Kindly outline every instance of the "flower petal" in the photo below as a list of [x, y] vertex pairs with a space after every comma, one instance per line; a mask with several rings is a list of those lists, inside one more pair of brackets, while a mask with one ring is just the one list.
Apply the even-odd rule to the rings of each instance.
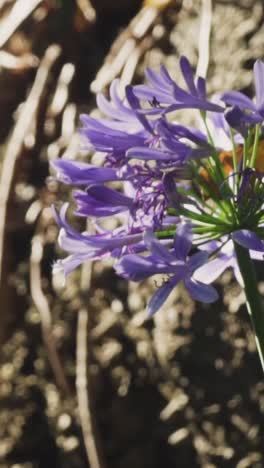
[[96, 216], [101, 217], [108, 216], [122, 212], [131, 209], [133, 204], [133, 200], [126, 197], [120, 193], [107, 187], [101, 186], [91, 186], [85, 191], [78, 190], [74, 191], [74, 198], [77, 204], [77, 209], [75, 213], [82, 216]]
[[241, 229], [232, 233], [232, 239], [239, 244], [244, 247], [248, 249], [253, 250], [260, 252], [264, 252], [264, 244], [256, 234], [252, 231], [246, 229]]
[[207, 261], [208, 257], [208, 253], [205, 251], [199, 251], [191, 256], [188, 262], [188, 266], [191, 271], [193, 271], [199, 268]]
[[152, 148], [138, 147], [133, 147], [126, 152], [126, 156], [130, 159], [136, 158], [137, 159], [147, 160], [168, 161], [179, 159], [179, 163], [180, 161], [180, 157], [172, 153], [167, 151], [167, 152], [160, 150]]
[[136, 254], [128, 254], [123, 256], [119, 262], [115, 265], [115, 269], [118, 275], [122, 276], [124, 278], [128, 279], [132, 281], [141, 281], [155, 274], [153, 263], [146, 257], [141, 256]]
[[206, 284], [210, 284], [216, 280], [227, 268], [233, 266], [233, 257], [229, 255], [224, 255], [211, 261], [210, 261], [196, 270], [193, 275], [193, 278], [197, 281], [199, 281]]
[[197, 92], [196, 87], [194, 81], [194, 76], [192, 68], [189, 61], [185, 56], [181, 56], [180, 61], [180, 66], [182, 74], [187, 85], [191, 94], [197, 96], [198, 93]]
[[190, 251], [192, 246], [192, 231], [190, 225], [185, 223], [181, 223], [177, 228], [177, 229], [174, 241], [174, 246], [176, 257], [177, 259], [182, 260], [186, 260], [186, 258]]
[[232, 106], [236, 106], [242, 109], [246, 109], [254, 111], [256, 110], [256, 108], [253, 102], [247, 96], [242, 93], [238, 91], [231, 91], [225, 93], [221, 95], [221, 100], [225, 102], [227, 104]]
[[60, 181], [66, 184], [81, 185], [88, 185], [92, 183], [114, 181], [119, 179], [114, 169], [106, 167], [97, 167], [87, 163], [75, 161], [71, 161], [64, 159], [57, 159], [50, 162], [51, 167], [56, 171], [56, 178]]
[[211, 286], [200, 282], [195, 280], [194, 278], [185, 278], [184, 283], [186, 288], [189, 292], [192, 298], [201, 302], [207, 303], [211, 303], [216, 301], [218, 298], [218, 294], [216, 290]]
[[144, 239], [145, 244], [152, 254], [162, 261], [168, 263], [173, 262], [177, 260], [175, 256], [171, 253], [170, 253], [166, 247], [162, 245], [160, 241], [154, 236], [153, 232], [149, 229], [147, 229], [144, 234], [143, 240]]
[[148, 302], [147, 311], [148, 315], [151, 316], [157, 312], [166, 300], [173, 289], [182, 279], [181, 275], [180, 274], [176, 276], [175, 276], [159, 288], [156, 291], [152, 297], [149, 303]]

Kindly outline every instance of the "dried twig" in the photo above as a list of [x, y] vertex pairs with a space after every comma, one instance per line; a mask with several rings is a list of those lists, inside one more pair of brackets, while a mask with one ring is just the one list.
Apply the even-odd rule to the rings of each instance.
[[[113, 79], [120, 75], [124, 68], [122, 88], [132, 80], [135, 70], [140, 58], [144, 53], [152, 45], [153, 39], [150, 34], [160, 13], [170, 6], [173, 0], [157, 0], [159, 1], [148, 0], [137, 14], [132, 20], [128, 26], [117, 38], [114, 42], [107, 56], [103, 65], [97, 74], [95, 80], [90, 84], [91, 91], [95, 93], [100, 92], [111, 83]], [[125, 79], [129, 80], [125, 84]], [[148, 41], [144, 40], [148, 37]]]
[[89, 327], [89, 317], [87, 308], [82, 308], [78, 313], [77, 338], [77, 360], [76, 373], [77, 377], [76, 379], [77, 395], [79, 410], [81, 424], [88, 461], [91, 468], [104, 468], [105, 464], [102, 459], [102, 453], [98, 446], [98, 437], [96, 434], [91, 397], [90, 385], [89, 380], [89, 375], [87, 371], [87, 362], [89, 358], [89, 351], [88, 353], [89, 346], [87, 346], [87, 331]]
[[199, 57], [197, 67], [197, 72], [196, 70], [197, 75], [206, 78], [207, 72], [209, 61], [210, 49], [209, 51], [210, 41], [210, 37], [212, 22], [212, 0], [202, 0], [201, 16], [199, 38], [198, 53]]
[[[34, 236], [32, 240], [32, 247], [30, 261], [30, 279], [31, 295], [35, 305], [40, 315], [43, 339], [45, 344], [49, 361], [53, 371], [57, 386], [65, 396], [70, 396], [71, 394], [70, 388], [65, 375], [56, 347], [56, 343], [53, 336], [52, 329], [52, 323], [51, 314], [48, 302], [42, 290], [41, 277], [41, 263], [43, 255], [43, 236], [39, 233]], [[38, 229], [40, 231], [40, 223]]]
[[[8, 208], [12, 208], [12, 191], [16, 170], [23, 147], [24, 140], [35, 118], [41, 98], [43, 94], [51, 68], [57, 59], [60, 53], [60, 48], [54, 45], [48, 48], [36, 74], [35, 80], [27, 99], [23, 106], [8, 144], [4, 157], [0, 181], [0, 217], [1, 221], [0, 226], [0, 299], [4, 305], [8, 290], [7, 259], [10, 254], [8, 251], [8, 234], [7, 230], [8, 222], [8, 213], [12, 213]], [[1, 315], [2, 326], [0, 335], [4, 337], [4, 330], [3, 323], [7, 323], [7, 316]], [[8, 310], [6, 307], [4, 310]]]
[[1, 221], [0, 226], [0, 287], [3, 280], [3, 274], [2, 270], [3, 260], [4, 246], [7, 210], [7, 206], [10, 199], [12, 186], [16, 163], [21, 152], [23, 145], [24, 139], [35, 117], [43, 91], [44, 91], [51, 68], [54, 64], [60, 53], [60, 48], [54, 44], [48, 48], [37, 72], [33, 86], [19, 116], [5, 153], [0, 180], [0, 217]]
[[82, 269], [81, 285], [81, 289], [83, 300], [83, 306], [78, 313], [77, 337], [76, 364], [76, 384], [78, 405], [83, 437], [89, 464], [91, 468], [106, 468], [99, 437], [96, 426], [93, 404], [93, 399], [91, 381], [89, 372], [90, 352], [90, 334], [91, 324], [90, 315], [88, 309], [88, 292], [91, 278], [92, 270], [91, 264], [85, 264]]
[[89, 23], [93, 23], [96, 19], [96, 12], [90, 1], [91, 0], [76, 0], [78, 6], [84, 17]]
[[18, 57], [5, 51], [0, 51], [0, 68], [2, 67], [11, 70], [16, 71], [14, 72], [18, 71], [33, 67], [37, 67], [39, 63], [38, 58], [34, 55], [30, 53], [26, 53]]
[[7, 42], [18, 27], [22, 24], [24, 20], [28, 18], [28, 17], [43, 0], [17, 0], [14, 5], [11, 11], [0, 23], [0, 49]]

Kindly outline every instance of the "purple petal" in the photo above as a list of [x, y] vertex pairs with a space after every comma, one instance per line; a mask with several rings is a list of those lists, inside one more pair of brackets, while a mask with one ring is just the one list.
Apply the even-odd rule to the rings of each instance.
[[222, 95], [221, 96], [221, 100], [222, 100], [227, 104], [232, 106], [236, 106], [242, 109], [248, 109], [253, 111], [257, 110], [254, 104], [247, 96], [242, 93], [238, 91], [230, 91], [232, 92], [227, 92]]
[[66, 276], [67, 276], [87, 259], [84, 255], [83, 257], [81, 256], [71, 255], [61, 260], [56, 261], [54, 264], [52, 269], [54, 274], [55, 274], [62, 272], [66, 278]]
[[92, 183], [105, 182], [118, 180], [119, 178], [117, 175], [115, 170], [111, 168], [101, 167], [97, 167], [83, 162], [71, 161], [63, 159], [58, 159], [50, 162], [51, 167], [56, 171], [56, 178], [61, 181], [67, 184], [80, 185], [88, 185]]
[[211, 303], [216, 301], [218, 298], [218, 294], [216, 290], [212, 286], [205, 284], [202, 283], [192, 278], [188, 278], [183, 281], [185, 282], [184, 283], [186, 288], [189, 292], [192, 298], [201, 302], [207, 303]]
[[192, 246], [192, 233], [190, 225], [186, 224], [180, 224], [177, 228], [177, 229], [174, 241], [174, 246], [176, 258], [180, 260], [186, 260], [186, 258], [190, 251]]
[[199, 96], [204, 99], [206, 98], [206, 82], [204, 78], [200, 77], [198, 77], [197, 80], [197, 88]]
[[184, 56], [183, 55], [180, 59], [180, 65], [182, 73], [183, 76], [191, 94], [196, 95], [197, 97], [197, 92], [194, 81], [193, 75], [193, 71], [190, 64], [189, 60]]
[[169, 263], [174, 261], [177, 260], [173, 254], [169, 252], [167, 248], [161, 244], [161, 242], [157, 240], [152, 231], [148, 229], [144, 234], [144, 242], [147, 247], [153, 255], [165, 262]]
[[191, 256], [188, 262], [188, 266], [191, 271], [193, 271], [197, 269], [207, 261], [208, 257], [208, 253], [206, 251], [202, 251], [196, 253]]
[[92, 131], [93, 132], [95, 133], [95, 136], [98, 132], [101, 136], [101, 134], [105, 134], [106, 131], [106, 137], [113, 136], [122, 138], [124, 136], [124, 132], [120, 131], [117, 129], [111, 129], [111, 120], [102, 122], [102, 120], [94, 118], [86, 114], [81, 114], [80, 117], [81, 122], [83, 125], [83, 129], [89, 135], [93, 135]]
[[248, 114], [244, 113], [241, 109], [235, 106], [225, 112], [225, 118], [229, 125], [230, 126], [238, 131], [245, 137], [246, 137], [248, 129], [248, 124], [253, 125], [260, 122], [261, 121], [263, 121], [263, 117], [257, 112], [253, 114]]
[[264, 260], [264, 255], [263, 253], [251, 250], [250, 253], [250, 257], [255, 260], [262, 261]]
[[169, 84], [168, 82], [160, 72], [160, 74], [151, 69], [147, 68], [145, 71], [145, 74], [146, 78], [151, 84], [154, 88], [160, 88], [164, 90], [164, 88], [167, 89], [167, 92], [170, 92], [172, 88], [171, 87], [171, 81]]
[[128, 134], [125, 130], [124, 132], [118, 131], [105, 127], [105, 130], [92, 130], [88, 128], [84, 127], [79, 132], [87, 139], [90, 144], [89, 149], [93, 149], [97, 151], [104, 152], [111, 152], [115, 151], [124, 152], [132, 146], [139, 146], [144, 143], [146, 137], [141, 134], [143, 133], [132, 134]]
[[260, 252], [264, 252], [264, 244], [256, 234], [252, 231], [246, 229], [242, 229], [232, 233], [232, 239], [239, 244], [247, 249], [254, 250]]
[[160, 150], [152, 148], [138, 147], [133, 147], [126, 152], [126, 156], [130, 159], [134, 159], [132, 158], [146, 160], [169, 161], [177, 159], [180, 161], [179, 157], [178, 157], [172, 153], [167, 152]]
[[196, 280], [206, 284], [210, 284], [216, 280], [226, 269], [233, 266], [233, 256], [228, 255], [224, 255], [211, 261], [202, 266], [195, 271], [193, 277]]
[[254, 77], [256, 93], [256, 100], [257, 108], [260, 109], [263, 107], [264, 103], [264, 64], [261, 60], [257, 60], [254, 65]]
[[103, 186], [93, 186], [88, 188], [86, 192], [78, 190], [74, 192], [74, 197], [77, 204], [77, 209], [76, 214], [84, 216], [107, 216], [122, 212], [131, 209], [133, 204], [133, 200], [127, 197], [116, 191]]
[[132, 122], [136, 121], [134, 112], [130, 108], [125, 106], [123, 102], [120, 98], [118, 94], [119, 80], [117, 79], [112, 82], [110, 89], [110, 95], [113, 102], [108, 101], [103, 94], [99, 93], [96, 99], [98, 108], [104, 113], [113, 119], [116, 119], [120, 121]]
[[[134, 88], [134, 94], [140, 99], [149, 101], [153, 101], [154, 97], [155, 97], [157, 101], [162, 103], [163, 104], [171, 104], [174, 100], [171, 92], [169, 93], [165, 91], [167, 90], [161, 90], [143, 85], [136, 85]], [[156, 110], [158, 112], [161, 110], [158, 108], [152, 111]]]
[[167, 122], [163, 117], [158, 122], [156, 128], [158, 133], [163, 136], [170, 138], [174, 137], [179, 138], [185, 138], [199, 145], [203, 144], [207, 144], [207, 136], [200, 131], [194, 128], [172, 123]]
[[130, 114], [124, 116], [124, 115], [123, 111], [116, 108], [107, 100], [103, 94], [98, 94], [96, 98], [97, 105], [100, 110], [105, 114], [114, 119], [120, 120], [121, 121], [126, 117], [127, 119], [132, 118], [128, 115]]
[[193, 97], [188, 100], [185, 100], [184, 102], [173, 104], [168, 108], [166, 109], [166, 113], [181, 109], [190, 108], [197, 109], [214, 112], [223, 112], [224, 108], [216, 104], [215, 104], [203, 99]]
[[54, 206], [51, 207], [56, 222], [61, 229], [67, 233], [67, 237], [70, 237], [71, 239], [75, 239], [78, 241], [82, 240], [86, 237], [81, 234], [73, 228], [69, 224], [66, 219], [66, 215], [69, 205], [69, 203], [64, 203], [61, 208], [58, 212]]
[[138, 111], [142, 108], [140, 108], [140, 104], [135, 94], [132, 86], [128, 85], [126, 88], [126, 97], [129, 104], [134, 111], [138, 119], [144, 128], [151, 134], [153, 133], [152, 127], [151, 126], [147, 119], [143, 114]]
[[117, 274], [123, 277], [132, 281], [141, 281], [151, 276], [155, 273], [152, 261], [145, 257], [135, 254], [128, 254], [124, 255], [115, 267]]
[[133, 203], [133, 199], [124, 195], [116, 190], [100, 185], [93, 185], [89, 187], [88, 186], [87, 192], [90, 196], [94, 197], [97, 200], [102, 202], [111, 204], [116, 205], [125, 205], [129, 207], [131, 207]]
[[163, 78], [165, 83], [167, 83], [167, 85], [171, 86], [175, 84], [174, 80], [171, 77], [168, 71], [164, 65], [161, 65], [160, 68], [160, 73], [162, 77]]
[[[58, 243], [61, 248], [67, 252], [74, 254], [82, 255], [86, 255], [92, 257], [93, 257], [94, 253], [94, 249], [90, 245], [85, 242], [85, 239], [83, 239], [81, 234], [80, 234], [76, 231], [76, 236], [74, 239], [71, 235], [71, 232], [66, 231], [63, 227], [60, 231], [58, 239]], [[77, 234], [79, 234], [79, 239], [77, 238]]]
[[174, 277], [159, 288], [156, 291], [152, 297], [149, 303], [148, 302], [147, 311], [148, 315], [151, 316], [157, 312], [166, 300], [173, 289], [182, 279], [182, 276], [179, 274], [178, 276], [174, 276]]
[[224, 115], [226, 121], [229, 125], [231, 127], [235, 129], [242, 135], [244, 135], [244, 137], [246, 137], [248, 130], [247, 126], [248, 128], [247, 122], [245, 119], [245, 115], [241, 109], [235, 106], [226, 110], [225, 114]]
[[181, 196], [177, 191], [177, 188], [173, 175], [169, 173], [166, 173], [163, 178], [163, 185], [165, 194], [169, 201], [171, 203], [175, 206], [179, 205], [179, 203], [182, 197]]

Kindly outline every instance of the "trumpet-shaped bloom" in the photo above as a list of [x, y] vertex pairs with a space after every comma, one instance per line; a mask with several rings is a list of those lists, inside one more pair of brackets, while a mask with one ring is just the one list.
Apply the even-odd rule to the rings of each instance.
[[128, 254], [123, 256], [116, 267], [117, 273], [126, 278], [135, 281], [140, 281], [156, 274], [167, 274], [167, 281], [155, 292], [148, 305], [148, 312], [151, 316], [161, 307], [173, 289], [182, 280], [193, 299], [209, 303], [217, 300], [217, 291], [211, 286], [198, 281], [193, 278], [194, 271], [206, 262], [209, 255], [205, 252], [199, 252], [189, 256], [192, 245], [192, 239], [190, 227], [186, 225], [180, 225], [177, 230], [173, 245], [171, 249], [166, 248], [161, 242], [157, 240], [150, 231], [147, 231], [144, 237], [145, 244], [150, 253], [147, 257], [136, 254]]

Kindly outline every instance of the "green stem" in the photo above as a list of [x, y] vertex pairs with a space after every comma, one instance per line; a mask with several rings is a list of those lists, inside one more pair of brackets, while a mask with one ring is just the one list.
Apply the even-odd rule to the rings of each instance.
[[261, 125], [259, 124], [257, 124], [255, 130], [255, 135], [253, 148], [252, 155], [250, 161], [249, 167], [254, 168], [257, 156], [258, 145], [261, 132]]
[[234, 183], [235, 181], [234, 192], [237, 196], [239, 179], [238, 174], [238, 158], [236, 146], [234, 138], [234, 133], [232, 128], [230, 126], [230, 135], [232, 143], [233, 164], [234, 172]]
[[251, 319], [254, 331], [257, 348], [263, 370], [264, 370], [264, 312], [260, 295], [258, 290], [256, 274], [255, 270], [254, 265], [250, 257], [248, 250], [234, 242], [237, 260], [241, 275], [243, 279], [248, 311]]

